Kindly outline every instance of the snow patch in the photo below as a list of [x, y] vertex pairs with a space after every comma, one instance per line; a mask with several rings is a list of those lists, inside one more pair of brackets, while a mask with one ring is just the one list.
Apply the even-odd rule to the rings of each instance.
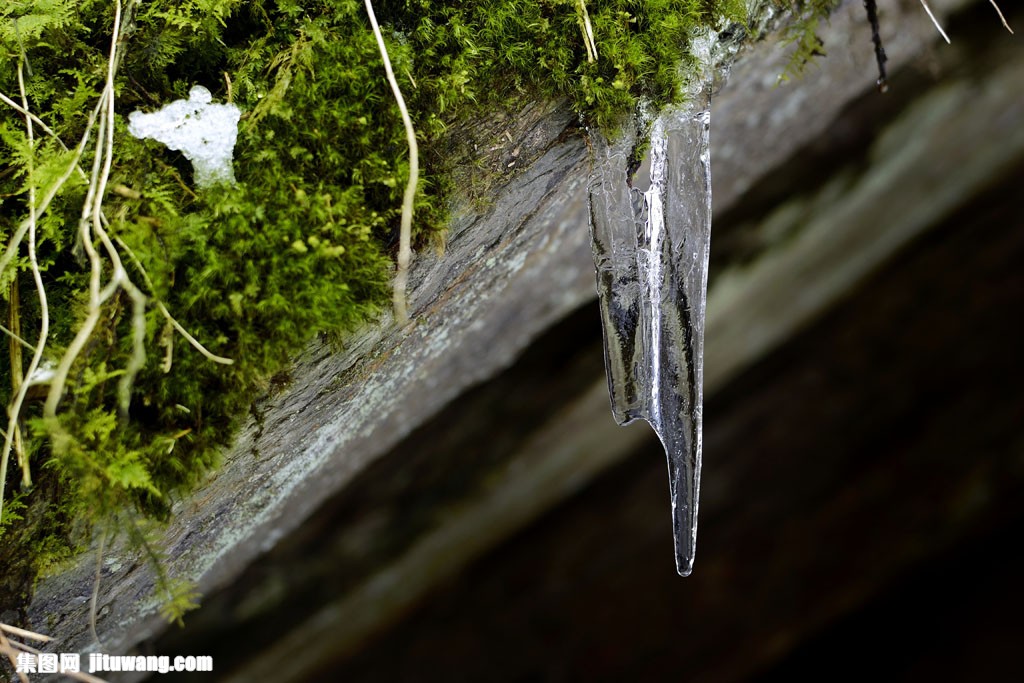
[[233, 152], [237, 137], [237, 128], [241, 113], [234, 104], [214, 104], [209, 89], [196, 85], [190, 91], [188, 100], [177, 100], [152, 113], [132, 112], [129, 116], [129, 133], [138, 139], [154, 139], [162, 143], [172, 150], [181, 151], [193, 164], [196, 186], [206, 188], [223, 183], [231, 184], [235, 182], [233, 171]]

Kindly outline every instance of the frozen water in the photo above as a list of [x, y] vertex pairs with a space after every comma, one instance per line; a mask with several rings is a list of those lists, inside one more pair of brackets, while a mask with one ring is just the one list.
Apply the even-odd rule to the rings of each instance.
[[177, 100], [152, 113], [132, 112], [129, 116], [129, 131], [134, 137], [142, 139], [151, 138], [163, 143], [171, 150], [180, 150], [193, 164], [196, 186], [209, 187], [223, 183], [234, 183], [232, 161], [241, 111], [232, 104], [214, 104], [209, 89], [196, 85], [190, 91], [188, 100]]
[[[613, 141], [594, 140], [595, 168], [590, 187], [591, 231], [605, 347], [605, 357], [613, 415], [621, 425], [643, 418], [652, 425], [667, 451], [677, 569], [684, 576], [691, 573], [695, 550], [701, 457], [703, 345], [711, 213], [709, 134], [709, 87], [706, 82], [692, 92], [687, 104], [667, 108], [647, 126], [642, 122]], [[639, 170], [649, 179], [636, 177], [636, 157], [649, 130], [649, 170], [644, 164]]]

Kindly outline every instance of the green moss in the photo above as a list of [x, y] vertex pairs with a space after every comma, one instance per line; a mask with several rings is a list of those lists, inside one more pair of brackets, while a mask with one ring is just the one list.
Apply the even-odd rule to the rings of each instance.
[[791, 51], [789, 61], [779, 79], [786, 80], [802, 75], [805, 68], [813, 59], [825, 55], [825, 46], [817, 32], [822, 22], [826, 21], [832, 12], [840, 4], [839, 0], [784, 0], [779, 4], [796, 16], [797, 20], [789, 22], [783, 32], [783, 42], [794, 46]]
[[[127, 509], [162, 518], [173, 496], [195, 484], [210, 469], [269, 381], [315, 333], [344, 331], [375, 316], [387, 303], [392, 254], [408, 167], [404, 132], [361, 1], [156, 0], [127, 6], [116, 81], [117, 107], [113, 167], [103, 204], [109, 232], [123, 242], [127, 274], [151, 298], [144, 317], [146, 362], [131, 385], [130, 411], [120, 412], [118, 394], [133, 355], [132, 302], [123, 291], [104, 303], [101, 319], [72, 368], [56, 420], [42, 420], [42, 399], [30, 401], [22, 411], [30, 467], [49, 510], [18, 519], [23, 493], [9, 494], [0, 529], [0, 574], [28, 576], [87, 537], [93, 526], [138, 529]], [[576, 0], [497, 0], [491, 1], [379, 0], [375, 8], [425, 152], [425, 168], [414, 219], [420, 243], [436, 238], [444, 231], [447, 173], [439, 148], [448, 123], [529, 97], [566, 97], [581, 115], [596, 126], [616, 126], [644, 99], [657, 106], [679, 97], [694, 31], [745, 20], [743, 0], [586, 0], [600, 58], [588, 63]], [[82, 136], [104, 83], [114, 15], [107, 0], [21, 0], [0, 7], [0, 92], [18, 100], [17, 64], [24, 62], [29, 106], [71, 148]], [[191, 189], [191, 166], [177, 153], [126, 134], [126, 115], [134, 109], [151, 110], [186, 94], [194, 84], [206, 85], [219, 100], [230, 98], [244, 111], [235, 152], [237, 185], [206, 192]], [[80, 328], [88, 305], [89, 271], [76, 236], [87, 184], [73, 175], [40, 223], [39, 259], [45, 277], [51, 323], [46, 357], [60, 359]], [[28, 184], [44, 189], [56, 182], [71, 155], [36, 127], [37, 146], [28, 150], [23, 117], [5, 105], [0, 111], [0, 233], [8, 241], [27, 214]], [[18, 303], [21, 335], [35, 344], [41, 314], [23, 245], [0, 281], [8, 309]], [[153, 301], [158, 300], [211, 352], [235, 360], [230, 366], [211, 363], [172, 329]], [[11, 365], [0, 367], [0, 401], [11, 402]], [[17, 490], [20, 468], [11, 466], [6, 490]], [[32, 352], [22, 348], [22, 373]], [[52, 551], [39, 552], [44, 537]]]

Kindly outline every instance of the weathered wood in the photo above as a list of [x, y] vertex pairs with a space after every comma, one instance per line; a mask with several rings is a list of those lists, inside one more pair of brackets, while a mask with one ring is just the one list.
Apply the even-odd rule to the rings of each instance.
[[[359, 471], [464, 390], [508, 364], [537, 333], [593, 295], [583, 198], [587, 178], [585, 145], [579, 136], [561, 136], [564, 129], [575, 126], [575, 117], [563, 107], [532, 107], [510, 128], [521, 136], [514, 142], [538, 157], [480, 212], [468, 206], [456, 211], [444, 256], [422, 254], [410, 276], [413, 322], [403, 329], [376, 326], [346, 339], [346, 351], [334, 355], [324, 344], [311, 346], [296, 362], [289, 389], [273, 400], [246, 428], [220, 468], [195, 495], [175, 506], [173, 519], [163, 535], [170, 574], [198, 580], [200, 591], [208, 594], [231, 581], [249, 563], [299, 526], [331, 493], [345, 487]], [[99, 628], [105, 651], [124, 651], [167, 627], [157, 613], [159, 596], [152, 596], [152, 569], [113, 549], [105, 557]], [[90, 595], [94, 561], [85, 557], [79, 567], [42, 581], [30, 611], [32, 625], [60, 636], [64, 649], [81, 649], [89, 644], [86, 596]]]

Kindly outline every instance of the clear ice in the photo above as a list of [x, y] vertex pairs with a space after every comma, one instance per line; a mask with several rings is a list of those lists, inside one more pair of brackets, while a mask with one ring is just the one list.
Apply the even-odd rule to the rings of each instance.
[[[710, 112], [709, 85], [703, 82], [697, 92], [691, 92], [688, 103], [665, 109], [649, 124], [641, 123], [612, 141], [594, 140], [594, 171], [590, 186], [590, 217], [608, 381], [613, 415], [622, 426], [640, 418], [647, 420], [657, 433], [667, 454], [677, 570], [684, 577], [692, 571], [695, 551], [701, 458], [703, 346], [711, 214], [711, 188], [709, 138]], [[649, 168], [634, 169], [646, 130], [649, 134]]]
[[190, 91], [188, 100], [177, 100], [152, 113], [132, 112], [129, 116], [129, 133], [139, 139], [152, 138], [162, 143], [172, 150], [180, 150], [193, 165], [196, 185], [200, 187], [210, 187], [218, 184], [235, 182], [232, 164], [234, 148], [241, 111], [232, 104], [212, 104], [212, 94], [206, 87], [196, 85]]

